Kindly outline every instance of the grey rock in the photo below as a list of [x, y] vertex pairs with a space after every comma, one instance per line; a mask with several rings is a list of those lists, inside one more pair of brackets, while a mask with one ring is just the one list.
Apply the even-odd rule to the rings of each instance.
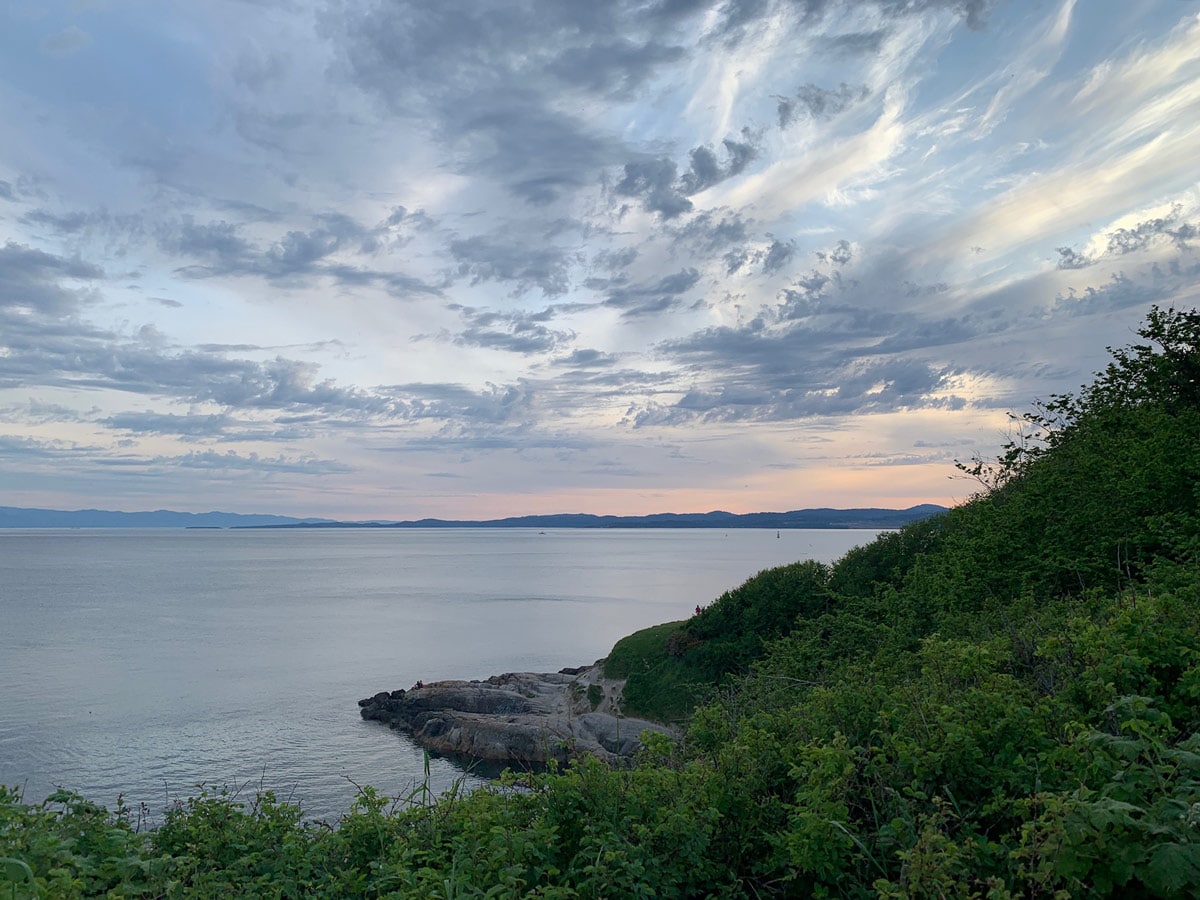
[[[596, 665], [550, 673], [508, 673], [479, 681], [443, 681], [430, 683], [404, 691], [380, 692], [359, 702], [361, 717], [382, 722], [408, 733], [417, 744], [433, 751], [520, 765], [540, 765], [552, 760], [564, 761], [579, 754], [589, 754], [615, 764], [631, 758], [641, 746], [639, 735], [648, 729], [673, 736], [673, 730], [658, 723], [622, 716], [619, 709], [624, 680], [606, 679], [601, 666]], [[586, 689], [595, 683], [603, 689], [603, 700], [593, 711]]]

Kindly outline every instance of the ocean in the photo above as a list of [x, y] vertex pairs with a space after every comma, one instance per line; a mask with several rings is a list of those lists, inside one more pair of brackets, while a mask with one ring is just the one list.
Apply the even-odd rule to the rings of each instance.
[[[445, 678], [481, 678], [510, 671], [554, 671], [604, 657], [618, 638], [645, 626], [681, 619], [762, 569], [803, 559], [833, 560], [877, 535], [875, 531], [729, 529], [454, 529], [214, 530], [150, 529], [0, 530], [0, 783], [18, 787], [34, 802], [61, 786], [111, 808], [119, 797], [156, 821], [171, 804], [208, 788], [251, 796], [261, 788], [298, 803], [307, 817], [336, 821], [367, 783], [390, 797], [406, 797], [425, 780], [425, 754], [402, 735], [359, 717], [357, 700], [377, 692]], [[482, 780], [449, 760], [432, 759], [427, 782], [435, 793]]]

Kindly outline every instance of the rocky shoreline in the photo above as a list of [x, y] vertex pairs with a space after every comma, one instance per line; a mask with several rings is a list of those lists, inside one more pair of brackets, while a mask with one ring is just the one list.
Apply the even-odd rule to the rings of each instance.
[[620, 706], [624, 680], [605, 678], [600, 663], [590, 666], [549, 673], [509, 673], [478, 681], [440, 681], [377, 694], [358, 702], [363, 719], [379, 721], [408, 734], [418, 745], [435, 752], [509, 764], [515, 767], [538, 767], [552, 760], [563, 762], [580, 754], [589, 754], [613, 764], [629, 760], [641, 746], [639, 733], [649, 730], [671, 735], [673, 730], [661, 724], [621, 715]]

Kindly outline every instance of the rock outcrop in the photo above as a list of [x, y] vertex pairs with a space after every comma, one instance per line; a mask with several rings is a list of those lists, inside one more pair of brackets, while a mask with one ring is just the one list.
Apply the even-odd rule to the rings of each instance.
[[619, 709], [623, 680], [606, 679], [599, 664], [552, 673], [511, 673], [477, 681], [442, 681], [419, 685], [411, 689], [383, 692], [359, 701], [362, 718], [384, 722], [409, 734], [418, 745], [437, 752], [511, 764], [518, 767], [543, 765], [552, 759], [562, 761], [584, 752], [613, 763], [630, 758], [640, 747], [639, 733], [649, 730], [672, 734], [667, 726], [621, 715]]

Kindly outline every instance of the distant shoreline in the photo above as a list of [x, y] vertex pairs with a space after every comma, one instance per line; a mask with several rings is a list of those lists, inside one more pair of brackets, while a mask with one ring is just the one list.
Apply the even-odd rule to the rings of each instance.
[[165, 510], [130, 512], [94, 510], [70, 511], [0, 507], [0, 528], [130, 528], [241, 529], [517, 528], [560, 529], [640, 528], [649, 529], [680, 528], [840, 529], [891, 529], [944, 512], [946, 508], [931, 503], [902, 509], [867, 508], [845, 509], [825, 508], [740, 514], [718, 511], [703, 513], [663, 513], [640, 516], [604, 516], [578, 513], [522, 516], [485, 520], [448, 520], [431, 518], [409, 521], [350, 521], [217, 512], [189, 513]]

